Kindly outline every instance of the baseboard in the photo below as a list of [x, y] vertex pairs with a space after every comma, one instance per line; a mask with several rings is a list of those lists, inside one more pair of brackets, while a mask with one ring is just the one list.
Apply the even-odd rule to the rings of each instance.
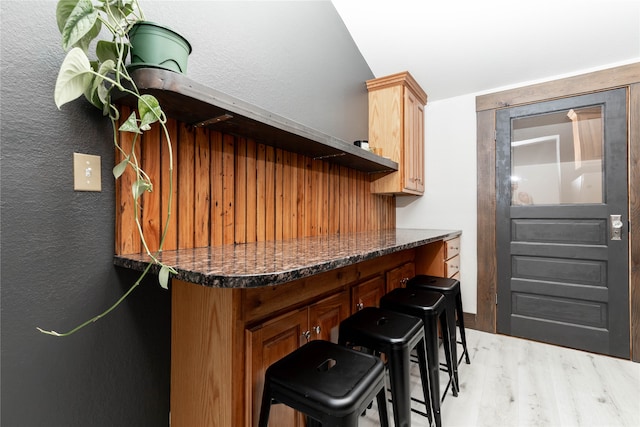
[[478, 329], [476, 326], [476, 315], [475, 313], [471, 313], [463, 312], [464, 323], [465, 329], [469, 328], [470, 329]]

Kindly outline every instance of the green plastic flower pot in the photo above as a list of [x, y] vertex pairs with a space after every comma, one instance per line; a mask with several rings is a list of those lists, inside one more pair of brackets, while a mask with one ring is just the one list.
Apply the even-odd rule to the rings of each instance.
[[186, 73], [188, 57], [192, 50], [190, 43], [183, 37], [174, 31], [164, 26], [148, 21], [142, 21], [135, 24], [129, 32], [129, 38], [131, 45], [131, 62], [128, 68], [133, 69], [147, 67], [164, 69], [184, 74]]

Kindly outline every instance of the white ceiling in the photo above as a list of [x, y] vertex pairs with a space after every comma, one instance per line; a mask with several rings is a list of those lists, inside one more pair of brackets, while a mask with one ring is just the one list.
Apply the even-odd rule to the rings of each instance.
[[537, 81], [599, 69], [620, 64], [640, 61], [640, 0], [348, 0], [331, 0], [376, 78], [408, 69], [426, 91], [430, 101], [511, 86], [520, 83]]

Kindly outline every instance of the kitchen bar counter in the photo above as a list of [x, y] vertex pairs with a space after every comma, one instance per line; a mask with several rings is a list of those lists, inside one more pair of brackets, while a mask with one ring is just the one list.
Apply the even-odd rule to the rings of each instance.
[[[462, 232], [455, 230], [421, 229], [392, 229], [277, 241], [259, 242], [233, 245], [164, 251], [159, 258], [165, 263], [174, 267], [179, 272], [174, 278], [192, 283], [210, 287], [233, 288], [248, 288], [278, 285], [397, 252], [422, 246], [437, 241], [457, 237]], [[143, 254], [115, 256], [115, 265], [141, 271], [147, 266], [148, 258]]]
[[[459, 230], [393, 229], [297, 239], [164, 251], [161, 260], [177, 269], [171, 283], [171, 425], [178, 427], [256, 426], [261, 402], [265, 369], [272, 363], [290, 352], [309, 339], [335, 339], [340, 322], [362, 307], [375, 304], [384, 293], [416, 274], [443, 275], [445, 243], [461, 235]], [[145, 255], [122, 255], [115, 258], [115, 265], [141, 271], [148, 265]], [[300, 425], [293, 411], [279, 409], [272, 424], [296, 427]]]

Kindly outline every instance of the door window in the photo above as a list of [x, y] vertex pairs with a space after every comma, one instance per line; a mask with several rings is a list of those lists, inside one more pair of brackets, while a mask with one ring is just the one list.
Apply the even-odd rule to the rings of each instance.
[[603, 203], [603, 117], [602, 106], [598, 105], [518, 118], [514, 118], [511, 123], [511, 206], [535, 205], [586, 204]]

